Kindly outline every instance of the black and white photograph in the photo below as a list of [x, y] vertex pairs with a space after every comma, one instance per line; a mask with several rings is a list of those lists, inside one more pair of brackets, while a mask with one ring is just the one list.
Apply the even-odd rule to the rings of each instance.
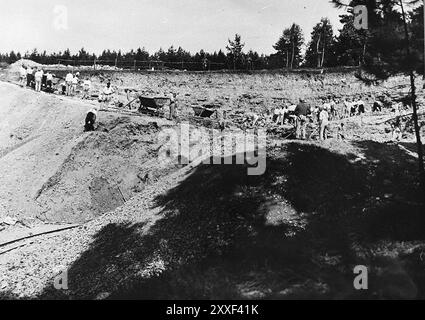
[[425, 147], [424, 2], [420, 0], [45, 0], [0, 0], [0, 300], [109, 300], [162, 301], [162, 305], [148, 304], [158, 319], [187, 319], [218, 316], [266, 317], [267, 302], [295, 300], [425, 300]]

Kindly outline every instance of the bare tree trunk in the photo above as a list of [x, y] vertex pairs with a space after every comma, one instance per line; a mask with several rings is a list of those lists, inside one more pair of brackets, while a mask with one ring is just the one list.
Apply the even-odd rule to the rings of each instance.
[[320, 60], [320, 53], [319, 49], [320, 45], [321, 35], [319, 35], [319, 37], [316, 48], [317, 58], [317, 68], [320, 68], [321, 67]]
[[295, 43], [293, 40], [292, 44], [292, 48], [291, 63], [291, 69], [293, 69], [293, 65], [295, 52]]
[[286, 67], [288, 70], [289, 66], [289, 50], [287, 50], [286, 53]]
[[324, 58], [325, 54], [326, 42], [325, 25], [323, 25], [323, 46], [322, 53], [321, 64], [321, 68], [323, 68]]
[[[425, 197], [425, 173], [423, 155], [423, 149], [420, 134], [420, 128], [418, 122], [417, 108], [416, 99], [416, 91], [414, 71], [411, 67], [409, 73], [410, 78], [411, 92], [411, 100], [413, 111], [413, 119], [416, 138], [417, 149], [418, 157], [418, 162], [420, 181], [423, 191]], [[407, 57], [411, 56], [410, 55], [410, 42], [407, 24], [402, 0], [400, 0], [400, 4], [402, 12], [403, 21], [405, 34], [406, 43], [406, 47]]]

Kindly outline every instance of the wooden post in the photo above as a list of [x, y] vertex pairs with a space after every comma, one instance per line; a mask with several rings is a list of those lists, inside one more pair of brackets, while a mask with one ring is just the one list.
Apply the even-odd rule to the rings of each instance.
[[134, 70], [137, 71], [136, 66], [136, 60], [134, 60]]

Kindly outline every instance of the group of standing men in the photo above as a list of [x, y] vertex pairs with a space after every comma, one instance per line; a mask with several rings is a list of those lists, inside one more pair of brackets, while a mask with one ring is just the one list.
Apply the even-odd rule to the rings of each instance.
[[287, 121], [292, 119], [295, 121], [296, 131], [296, 137], [299, 139], [306, 139], [306, 133], [309, 122], [316, 116], [319, 127], [319, 139], [323, 140], [327, 139], [327, 134], [329, 130], [329, 122], [332, 114], [335, 114], [335, 103], [327, 100], [323, 100], [323, 105], [313, 108], [303, 99], [301, 99], [297, 105], [286, 105], [283, 107], [279, 107], [274, 110], [273, 117], [273, 122], [278, 125], [283, 125]]
[[[294, 119], [296, 128], [296, 137], [299, 139], [306, 139], [306, 133], [308, 124], [311, 122], [317, 123], [318, 127], [319, 140], [326, 140], [329, 132], [329, 125], [330, 121], [365, 113], [365, 105], [361, 98], [353, 99], [348, 98], [343, 100], [343, 109], [337, 107], [341, 101], [337, 101], [331, 98], [324, 98], [319, 106], [312, 107], [302, 98], [297, 105], [284, 105], [286, 106], [276, 108], [273, 113], [273, 122], [277, 125], [283, 125], [288, 120]], [[344, 127], [342, 123], [340, 127]]]
[[46, 88], [52, 90], [53, 80], [54, 75], [48, 71], [45, 73], [42, 68], [39, 67], [34, 69], [30, 66], [21, 65], [19, 72], [20, 76], [20, 83], [22, 87], [31, 87], [35, 89], [35, 91], [40, 92], [42, 88], [43, 78], [45, 77], [45, 81]]
[[365, 113], [365, 105], [362, 99], [360, 97], [356, 99], [354, 98], [352, 99], [348, 98], [344, 100], [344, 112], [343, 116], [348, 117], [359, 115]]
[[306, 139], [306, 130], [310, 119], [309, 119], [312, 114], [315, 114], [317, 117], [319, 129], [319, 140], [326, 140], [328, 135], [329, 129], [330, 112], [332, 112], [332, 108], [329, 104], [325, 102], [322, 106], [317, 107], [313, 109], [308, 105], [304, 99], [300, 99], [300, 103], [295, 107], [294, 113], [296, 124], [296, 137], [299, 139]]
[[[78, 86], [80, 83], [80, 73], [76, 71], [75, 76], [72, 72], [68, 72], [68, 73], [65, 78], [65, 80], [62, 84], [62, 93], [67, 95], [68, 96], [72, 96], [76, 94]], [[89, 78], [85, 78], [82, 83], [83, 91], [83, 98], [88, 98], [88, 95], [91, 88], [91, 82]]]

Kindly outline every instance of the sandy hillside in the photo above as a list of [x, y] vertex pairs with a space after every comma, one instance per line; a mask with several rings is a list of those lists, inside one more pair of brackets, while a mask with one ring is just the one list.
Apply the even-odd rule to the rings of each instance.
[[0, 83], [0, 166], [2, 170], [0, 177], [0, 215], [24, 218], [33, 218], [41, 213], [41, 209], [34, 200], [37, 192], [68, 156], [71, 149], [83, 138], [82, 129], [85, 112], [89, 110], [89, 106], [82, 103], [70, 101], [63, 103], [62, 99], [22, 89], [10, 84]]
[[92, 133], [83, 133], [84, 115], [93, 106], [86, 103], [22, 89], [10, 84], [0, 83], [0, 166], [2, 170], [0, 177], [0, 217], [11, 216], [28, 224], [35, 223], [34, 219], [52, 222], [84, 222], [98, 215], [114, 209], [134, 194], [142, 190], [146, 177], [155, 177], [166, 173], [167, 165], [162, 166], [156, 162], [156, 134], [159, 128], [151, 124], [149, 120], [137, 118], [133, 121], [128, 118], [106, 113], [98, 115], [102, 130]]

